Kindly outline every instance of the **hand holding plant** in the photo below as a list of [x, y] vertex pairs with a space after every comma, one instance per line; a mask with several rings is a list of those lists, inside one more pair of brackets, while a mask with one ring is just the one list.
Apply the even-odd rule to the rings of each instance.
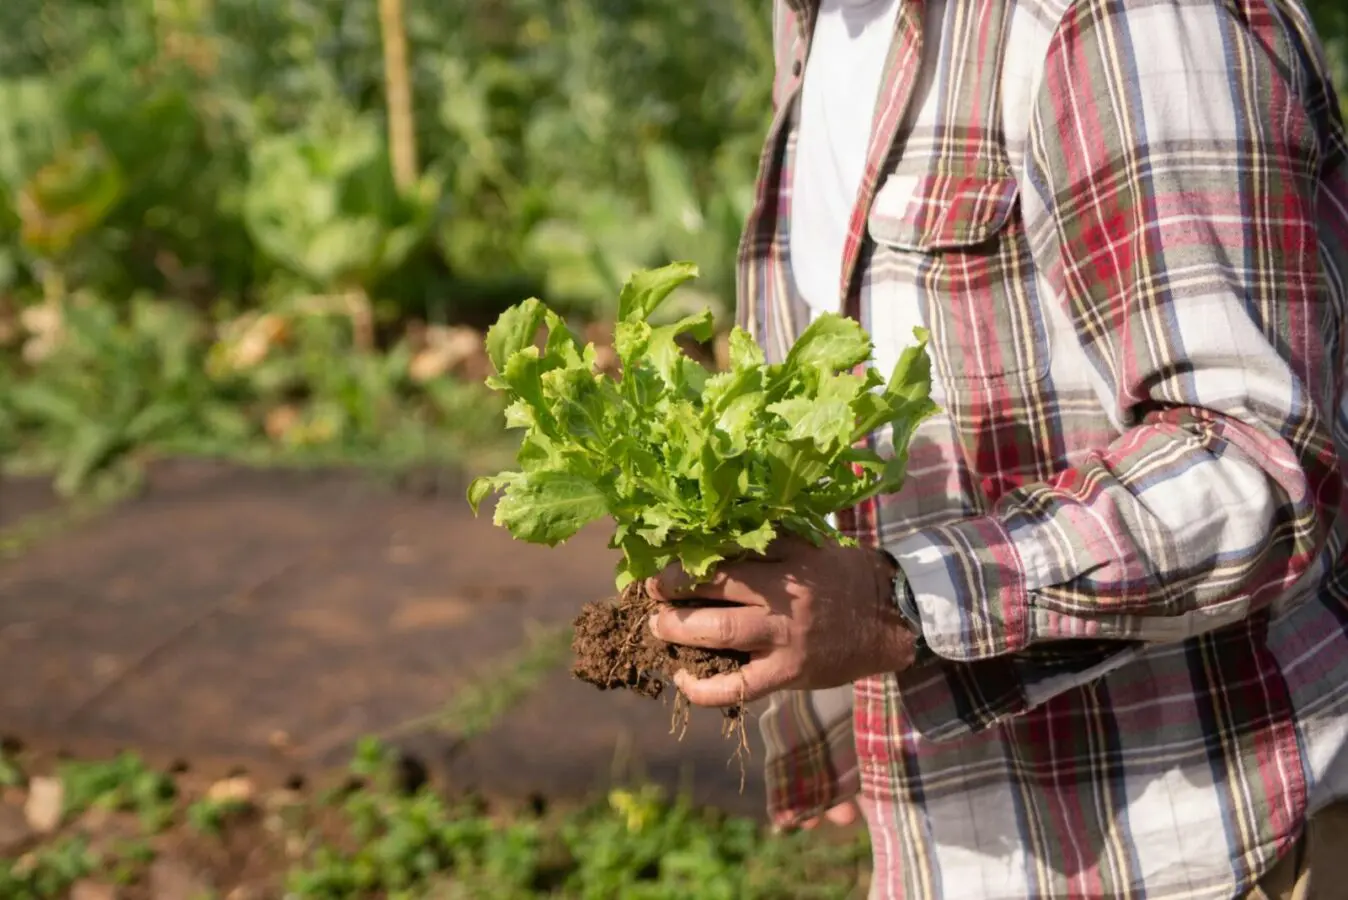
[[[708, 340], [714, 327], [711, 310], [656, 328], [649, 321], [666, 297], [697, 274], [687, 263], [636, 273], [622, 291], [614, 342], [622, 372], [615, 379], [596, 371], [594, 346], [581, 344], [556, 314], [534, 299], [506, 311], [487, 335], [487, 350], [496, 372], [487, 385], [507, 395], [507, 425], [524, 431], [516, 470], [476, 480], [468, 491], [473, 509], [499, 491], [494, 520], [518, 539], [554, 546], [587, 525], [608, 516], [616, 525], [611, 545], [622, 552], [617, 571], [618, 603], [589, 603], [576, 621], [576, 675], [602, 688], [624, 688], [659, 697], [666, 679], [681, 669], [698, 676], [732, 673], [750, 661], [750, 651], [669, 644], [656, 638], [645, 625], [657, 606], [646, 581], [674, 564], [694, 583], [705, 584], [724, 562], [770, 555], [784, 546], [854, 548], [830, 523], [829, 515], [878, 494], [895, 491], [903, 484], [909, 442], [918, 424], [933, 412], [925, 332], [902, 355], [888, 381], [873, 369], [857, 373], [873, 354], [870, 338], [858, 324], [838, 315], [823, 316], [806, 329], [782, 363], [769, 365], [749, 334], [736, 328], [730, 338], [730, 370], [714, 375], [680, 351], [679, 338]], [[720, 605], [742, 603], [740, 594], [690, 591], [670, 602]], [[893, 452], [888, 456], [859, 445], [868, 435], [889, 430]], [[733, 574], [760, 563], [737, 562], [725, 570]]]
[[[649, 624], [655, 637], [673, 644], [745, 654], [749, 659], [737, 672], [700, 678], [687, 671], [675, 671], [673, 681], [690, 703], [701, 706], [734, 707], [785, 689], [819, 690], [841, 686], [878, 673], [897, 672], [911, 665], [915, 657], [915, 634], [908, 629], [891, 599], [892, 563], [874, 551], [825, 540], [820, 546], [791, 535], [779, 538], [764, 556], [722, 564], [709, 582], [695, 583], [674, 566], [647, 582], [648, 593], [659, 605]], [[706, 605], [680, 607], [690, 601]]]

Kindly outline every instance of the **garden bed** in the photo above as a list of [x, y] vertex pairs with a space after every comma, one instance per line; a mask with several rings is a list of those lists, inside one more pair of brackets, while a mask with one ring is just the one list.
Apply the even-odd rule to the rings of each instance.
[[843, 898], [864, 890], [866, 846], [859, 830], [788, 837], [770, 836], [754, 823], [703, 810], [646, 788], [616, 790], [587, 804], [553, 808], [541, 796], [521, 804], [492, 804], [479, 797], [439, 794], [385, 746], [363, 741], [345, 782], [322, 792], [293, 788], [260, 789], [245, 775], [205, 782], [190, 772], [161, 773], [130, 754], [99, 760], [63, 761], [13, 754], [0, 756], [0, 895], [13, 900], [51, 900], [68, 896], [82, 900], [254, 900], [413, 897], [450, 898], [621, 897]]

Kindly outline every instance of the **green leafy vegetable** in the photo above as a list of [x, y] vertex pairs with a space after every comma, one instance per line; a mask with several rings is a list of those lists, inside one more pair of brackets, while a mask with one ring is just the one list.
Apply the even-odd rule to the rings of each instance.
[[[617, 578], [619, 589], [677, 560], [695, 579], [707, 576], [719, 562], [747, 551], [762, 552], [784, 529], [815, 541], [845, 541], [827, 517], [868, 498], [897, 490], [904, 481], [908, 444], [919, 422], [934, 413], [926, 333], [919, 329], [888, 381], [871, 366], [857, 372], [872, 356], [871, 339], [856, 322], [838, 315], [823, 315], [804, 331], [782, 364], [769, 365], [751, 336], [737, 327], [730, 337], [730, 370], [715, 375], [679, 350], [678, 338], [708, 339], [714, 326], [710, 311], [657, 327], [650, 318], [671, 293], [698, 274], [694, 266], [680, 263], [636, 274], [622, 291], [614, 341], [622, 373], [616, 379], [596, 370], [594, 346], [581, 344], [558, 316], [533, 298], [505, 312], [487, 335], [488, 353], [497, 372], [487, 384], [508, 396], [507, 425], [524, 431], [515, 470], [475, 480], [467, 493], [475, 515], [489, 495], [501, 493], [493, 519], [519, 539], [553, 547], [591, 523], [609, 516], [616, 525], [611, 546], [622, 551]], [[893, 436], [891, 457], [858, 446], [868, 435], [887, 426]]]

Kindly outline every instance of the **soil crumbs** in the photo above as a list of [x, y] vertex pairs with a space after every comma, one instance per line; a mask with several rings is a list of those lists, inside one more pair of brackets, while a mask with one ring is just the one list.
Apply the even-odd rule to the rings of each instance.
[[[652, 634], [647, 623], [657, 606], [640, 581], [627, 587], [616, 601], [591, 602], [585, 605], [574, 623], [573, 653], [575, 657], [572, 674], [602, 690], [625, 689], [651, 699], [659, 699], [677, 671], [684, 670], [697, 679], [737, 672], [751, 659], [747, 653], [689, 647], [661, 641]], [[739, 739], [736, 755], [743, 775], [743, 753], [747, 751], [747, 736], [744, 730], [745, 706], [742, 702], [722, 710], [725, 720], [724, 735]], [[686, 727], [689, 711], [683, 694], [676, 694], [672, 718], [672, 732]], [[691, 607], [717, 605], [705, 600], [694, 599], [682, 604]]]

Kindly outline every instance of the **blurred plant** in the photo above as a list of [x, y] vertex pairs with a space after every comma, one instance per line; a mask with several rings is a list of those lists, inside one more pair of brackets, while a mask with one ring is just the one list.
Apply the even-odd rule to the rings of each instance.
[[108, 153], [96, 135], [86, 134], [77, 144], [58, 151], [54, 159], [39, 169], [19, 192], [17, 210], [21, 226], [21, 239], [26, 249], [41, 259], [58, 261], [82, 238], [101, 224], [123, 196], [125, 184], [118, 164]]
[[342, 296], [353, 323], [358, 348], [372, 350], [375, 338], [369, 295], [376, 283], [396, 270], [430, 235], [440, 213], [440, 182], [434, 174], [422, 175], [407, 192], [399, 191], [393, 179], [388, 152], [380, 129], [371, 117], [359, 117], [340, 107], [323, 110], [301, 131], [263, 138], [253, 149], [251, 175], [245, 192], [244, 217], [251, 234], [263, 252], [303, 279], [311, 290]]
[[482, 334], [470, 329], [435, 326], [414, 329], [382, 353], [356, 354], [351, 318], [339, 297], [298, 297], [265, 313], [247, 313], [223, 325], [206, 358], [206, 370], [215, 379], [244, 381], [264, 434], [279, 450], [309, 457], [336, 456], [375, 460], [390, 467], [462, 457], [473, 448], [488, 448], [498, 433], [492, 417], [500, 413], [497, 402], [477, 384], [485, 368]]
[[[205, 304], [221, 294], [233, 305], [257, 306], [298, 274], [311, 290], [395, 300], [388, 312], [449, 322], [460, 315], [491, 321], [481, 304], [509, 305], [542, 277], [587, 305], [608, 297], [633, 266], [652, 264], [665, 218], [651, 210], [646, 150], [664, 144], [680, 157], [703, 202], [718, 179], [716, 158], [732, 154], [753, 165], [768, 112], [769, 15], [752, 0], [671, 5], [660, 1], [506, 0], [406, 10], [407, 82], [414, 136], [435, 176], [415, 187], [401, 205], [386, 202], [392, 177], [384, 142], [386, 63], [377, 3], [306, 0], [260, 6], [250, 0], [138, 0], [118, 5], [11, 0], [0, 8], [0, 182], [0, 222], [29, 177], [69, 147], [98, 147], [83, 154], [120, 182], [120, 200], [58, 268], [69, 285], [94, 288], [116, 303], [140, 289]], [[572, 229], [603, 245], [598, 275], [567, 246]], [[29, 265], [0, 258], [0, 283], [23, 283]], [[82, 198], [76, 210], [96, 209]]]
[[116, 464], [125, 454], [186, 429], [241, 439], [250, 429], [240, 405], [239, 386], [213, 380], [203, 374], [199, 322], [186, 310], [140, 297], [133, 300], [125, 322], [119, 319], [116, 309], [87, 295], [75, 294], [63, 306], [59, 337], [25, 377], [12, 386], [8, 394], [19, 434], [34, 434], [41, 452], [55, 468], [57, 489], [68, 496], [85, 487], [92, 476]]
[[33, 362], [22, 369], [0, 357], [0, 452], [20, 453], [29, 466], [43, 463], [56, 473], [58, 490], [69, 495], [83, 490], [96, 476], [146, 457], [146, 452], [247, 453], [264, 444], [273, 448], [272, 458], [367, 460], [393, 467], [455, 459], [492, 449], [501, 410], [497, 401], [464, 375], [485, 372], [481, 335], [464, 329], [424, 328], [395, 343], [386, 353], [356, 353], [351, 319], [338, 297], [300, 297], [267, 313], [249, 312], [212, 329], [206, 319], [179, 305], [146, 297], [134, 298], [125, 312], [86, 292], [74, 292], [58, 310], [44, 304], [27, 307], [23, 319]]
[[66, 291], [64, 273], [71, 268], [70, 254], [101, 225], [122, 198], [126, 187], [120, 169], [94, 134], [85, 134], [78, 144], [60, 149], [52, 161], [38, 169], [19, 191], [17, 211], [21, 226], [21, 245], [31, 259], [44, 287], [44, 301], [54, 309], [63, 302]]
[[670, 322], [709, 307], [716, 311], [719, 326], [727, 329], [734, 310], [738, 239], [750, 211], [753, 192], [753, 171], [729, 155], [721, 156], [716, 174], [707, 187], [700, 189], [689, 161], [671, 144], [653, 143], [643, 151], [647, 195], [643, 204], [614, 192], [598, 190], [586, 193], [568, 204], [574, 219], [556, 218], [544, 223], [531, 234], [529, 249], [542, 262], [549, 294], [564, 298], [580, 298], [593, 308], [602, 308], [621, 292], [622, 285], [633, 272], [672, 259], [691, 260], [706, 274], [695, 286], [681, 287], [660, 314]]
[[18, 417], [14, 407], [12, 396], [16, 378], [14, 366], [0, 354], [0, 479], [4, 478], [4, 467], [19, 447], [19, 432]]
[[[321, 445], [376, 445], [396, 424], [404, 410], [410, 354], [402, 343], [383, 354], [354, 354], [354, 333], [339, 306], [312, 302], [299, 306], [300, 312], [290, 317], [290, 338], [286, 352], [269, 355], [249, 373], [249, 382], [270, 413], [267, 419], [267, 434], [284, 446], [298, 447]], [[344, 362], [334, 366], [335, 358]]]
[[[96, 288], [102, 295], [119, 300], [145, 288], [186, 296], [212, 288], [244, 289], [254, 272], [239, 265], [248, 252], [229, 195], [242, 180], [241, 127], [225, 113], [185, 54], [161, 55], [147, 3], [132, 3], [90, 20], [91, 10], [72, 11], [60, 24], [91, 29], [73, 48], [41, 31], [53, 63], [49, 71], [32, 71], [0, 81], [0, 189], [16, 208], [27, 195], [23, 218], [38, 257], [23, 252], [14, 262], [8, 283], [22, 287], [26, 280], [44, 281], [43, 261], [53, 262], [63, 284]], [[45, 9], [0, 39], [0, 59], [27, 30], [50, 23]], [[52, 241], [68, 246], [54, 262]], [[108, 42], [113, 33], [126, 39]]]
[[1308, 0], [1307, 7], [1312, 16], [1325, 47], [1326, 56], [1338, 89], [1340, 108], [1344, 117], [1348, 119], [1348, 8], [1339, 0]]

